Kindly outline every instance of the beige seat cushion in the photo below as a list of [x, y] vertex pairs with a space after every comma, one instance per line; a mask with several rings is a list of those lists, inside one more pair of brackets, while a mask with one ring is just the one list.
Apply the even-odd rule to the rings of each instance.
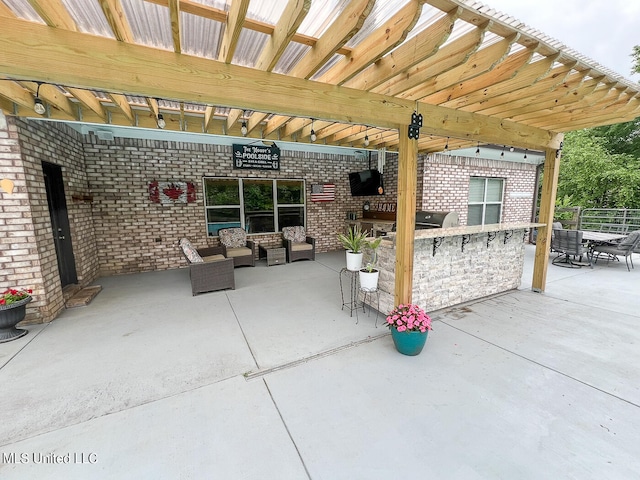
[[213, 262], [218, 261], [225, 260], [225, 257], [221, 254], [217, 254], [215, 255], [214, 255], [203, 257], [204, 262]]
[[241, 247], [239, 248], [227, 248], [226, 253], [228, 258], [234, 257], [247, 256], [253, 255], [252, 254], [252, 250], [249, 248], [245, 247]]
[[294, 251], [303, 251], [312, 250], [313, 248], [312, 244], [306, 243], [292, 243], [291, 250]]

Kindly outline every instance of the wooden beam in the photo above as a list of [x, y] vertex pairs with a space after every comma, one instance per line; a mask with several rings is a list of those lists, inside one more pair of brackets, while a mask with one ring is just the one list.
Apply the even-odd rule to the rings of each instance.
[[400, 11], [369, 35], [347, 56], [331, 68], [320, 77], [318, 81], [338, 85], [347, 81], [368, 66], [379, 59], [402, 42], [414, 26], [419, 18], [424, 0], [410, 0]]
[[[345, 82], [360, 71], [381, 57], [404, 40], [418, 18], [421, 11], [423, 0], [411, 0], [407, 5], [389, 20], [371, 34], [352, 51], [350, 55], [336, 64], [319, 78], [320, 82], [338, 85]], [[284, 116], [275, 116], [266, 124], [265, 135], [270, 134], [289, 120]]]
[[449, 36], [461, 9], [456, 7], [441, 18], [432, 25], [404, 43], [351, 79], [345, 82], [344, 86], [365, 90], [370, 90], [435, 54]]
[[403, 125], [398, 132], [399, 138], [398, 175], [397, 196], [396, 236], [395, 283], [394, 305], [411, 303], [412, 299], [415, 220], [417, 187], [417, 140], [408, 138], [408, 125]]
[[0, 2], [0, 16], [2, 16], [10, 18], [15, 18], [15, 15], [13, 11], [6, 5], [1, 1]]
[[181, 53], [181, 29], [180, 14], [180, 10], [179, 6], [180, 0], [168, 0], [168, 5], [170, 22], [171, 26], [172, 37], [174, 48], [175, 53]]
[[508, 93], [533, 85], [548, 74], [557, 58], [557, 55], [525, 65], [513, 78], [480, 89], [444, 103], [441, 105], [453, 108], [468, 108], [472, 105], [477, 105], [493, 97]]
[[106, 113], [100, 100], [90, 91], [82, 89], [72, 88], [71, 87], [66, 89], [83, 105], [87, 108], [93, 111], [97, 115], [105, 122], [107, 118]]
[[528, 49], [523, 49], [511, 55], [487, 72], [465, 81], [460, 79], [449, 87], [441, 89], [437, 92], [423, 97], [420, 100], [432, 104], [440, 104], [462, 96], [491, 86], [514, 77], [520, 69], [524, 67], [531, 59], [535, 50], [533, 47]]
[[131, 107], [125, 95], [110, 93], [109, 96], [113, 101], [118, 109], [123, 113], [130, 123], [131, 125], [135, 125], [135, 118], [132, 111]]
[[98, 0], [108, 23], [117, 40], [128, 43], [134, 43], [134, 38], [122, 7], [120, 0]]
[[435, 76], [463, 64], [480, 46], [484, 37], [484, 33], [489, 24], [485, 24], [482, 28], [477, 28], [466, 34], [440, 49], [437, 53], [432, 56], [377, 86], [370, 91], [387, 95], [394, 95], [403, 91], [410, 89]]
[[[19, 20], [0, 17], [0, 40], [3, 44], [3, 54], [0, 58], [0, 76], [18, 79], [26, 78], [79, 88], [108, 91], [194, 103], [282, 113], [286, 115], [391, 128], [407, 123], [415, 107], [415, 102], [304, 79], [299, 79], [210, 60], [112, 40], [48, 27]], [[531, 148], [554, 147], [557, 143], [552, 132], [440, 107], [421, 104], [420, 109], [426, 120], [426, 125], [434, 134], [456, 136], [483, 142], [506, 143]], [[456, 126], [454, 118], [462, 122]], [[482, 138], [486, 131], [488, 138]]]
[[56, 28], [60, 28], [72, 31], [77, 31], [77, 25], [65, 7], [61, 0], [28, 0], [29, 3], [40, 17], [41, 17], [48, 26]]
[[34, 113], [33, 106], [34, 108], [34, 97], [30, 92], [30, 91], [18, 83], [11, 81], [0, 81], [0, 95], [22, 107], [29, 109], [30, 113]]
[[544, 292], [545, 288], [553, 222], [558, 181], [560, 165], [560, 155], [558, 151], [554, 149], [545, 149], [545, 159], [543, 180], [539, 214], [539, 222], [546, 225], [537, 229], [536, 246], [532, 286], [532, 290], [536, 292]]
[[[373, 7], [374, 0], [352, 0], [340, 16], [332, 24], [306, 55], [296, 64], [288, 75], [298, 78], [310, 78], [323, 64], [359, 30]], [[269, 114], [256, 112], [250, 116], [248, 123], [248, 132], [253, 131]], [[267, 126], [265, 135], [270, 134], [285, 123], [289, 117], [282, 116]]]
[[[250, 0], [236, 0], [231, 4], [224, 28], [224, 32], [218, 54], [218, 60], [222, 62], [229, 63], [232, 61], [247, 12]], [[208, 124], [209, 121], [204, 122]]]
[[414, 87], [399, 94], [400, 97], [414, 100], [418, 100], [431, 93], [436, 92], [461, 82], [473, 79], [478, 76], [491, 70], [505, 58], [508, 54], [514, 41], [517, 39], [517, 35], [513, 35], [472, 54], [465, 63], [445, 72], [439, 74], [421, 84]]

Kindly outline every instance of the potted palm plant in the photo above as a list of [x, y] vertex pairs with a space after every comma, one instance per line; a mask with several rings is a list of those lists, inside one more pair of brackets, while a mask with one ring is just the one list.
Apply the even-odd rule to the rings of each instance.
[[371, 241], [365, 240], [365, 249], [369, 258], [364, 267], [359, 270], [360, 287], [364, 290], [373, 291], [377, 289], [379, 275], [379, 271], [376, 267], [378, 258], [377, 253], [377, 249], [381, 243], [382, 237], [379, 237]]
[[362, 232], [360, 225], [356, 225], [349, 228], [346, 234], [338, 234], [337, 237], [346, 250], [346, 257], [347, 269], [353, 271], [358, 271], [362, 266], [362, 262], [363, 256], [362, 249], [365, 244], [365, 240], [367, 235], [366, 232]]

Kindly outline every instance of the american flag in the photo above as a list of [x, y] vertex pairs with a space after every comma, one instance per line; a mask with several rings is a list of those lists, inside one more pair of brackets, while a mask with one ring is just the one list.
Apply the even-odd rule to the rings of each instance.
[[322, 185], [318, 184], [316, 185], [312, 185], [311, 198], [311, 202], [327, 202], [335, 200], [335, 184], [324, 184]]

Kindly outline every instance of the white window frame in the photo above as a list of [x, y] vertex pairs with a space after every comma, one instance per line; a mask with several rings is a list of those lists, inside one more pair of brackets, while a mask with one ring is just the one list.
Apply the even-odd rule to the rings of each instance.
[[[469, 197], [467, 207], [481, 205], [482, 207], [482, 221], [481, 225], [486, 225], [486, 209], [487, 205], [499, 205], [500, 209], [499, 222], [501, 222], [504, 211], [504, 196], [506, 181], [506, 179], [502, 177], [491, 177], [471, 176], [469, 182], [469, 196], [471, 193], [471, 184], [472, 180], [484, 180], [483, 200], [480, 202], [472, 202]], [[487, 201], [487, 192], [489, 180], [500, 180], [502, 184], [501, 192], [499, 201]], [[469, 216], [467, 211], [467, 226]]]

